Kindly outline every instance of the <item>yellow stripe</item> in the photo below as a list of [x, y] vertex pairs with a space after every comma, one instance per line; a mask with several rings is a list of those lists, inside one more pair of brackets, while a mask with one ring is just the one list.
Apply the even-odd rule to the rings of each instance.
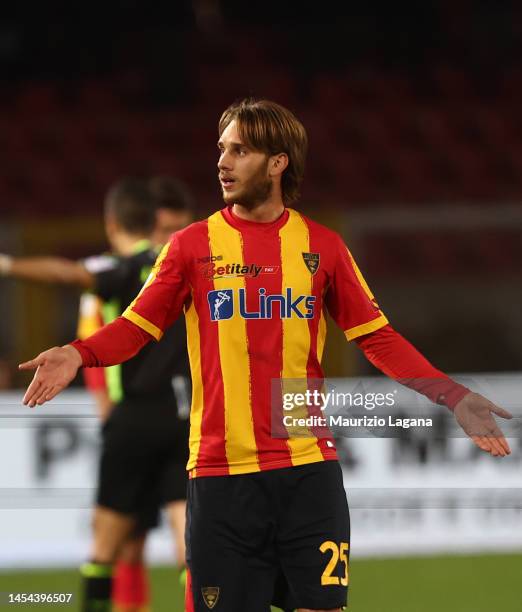
[[[373, 320], [350, 329], [346, 330], [344, 332], [348, 340], [352, 340], [358, 337], [375, 331], [388, 324], [388, 321], [384, 314], [379, 309], [380, 316]], [[347, 249], [347, 253], [357, 278], [364, 290], [368, 298], [377, 306], [374, 296], [365, 280], [348, 248]]]
[[80, 298], [79, 313], [79, 318], [77, 332], [77, 337], [82, 341], [100, 329], [103, 324], [101, 321], [101, 310], [102, 304], [100, 299], [92, 293], [83, 293]]
[[347, 253], [357, 278], [370, 300], [374, 300], [374, 296], [366, 282], [355, 261], [353, 257], [348, 248], [347, 249]]
[[[291, 288], [294, 296], [312, 294], [312, 276], [304, 263], [302, 253], [310, 251], [308, 227], [300, 215], [294, 209], [289, 209], [289, 219], [280, 231], [282, 272], [282, 292], [285, 297], [287, 288]], [[307, 364], [311, 342], [308, 320], [295, 317], [282, 319], [283, 331], [283, 360], [281, 376], [284, 379], [299, 379], [303, 381], [301, 386], [306, 390], [307, 372]], [[305, 433], [310, 437], [290, 437], [288, 441], [291, 453], [293, 466], [324, 460], [322, 454], [317, 445], [317, 440], [309, 430]], [[296, 386], [290, 383], [290, 387]]]
[[[238, 313], [239, 303], [239, 289], [245, 288], [244, 277], [232, 277], [214, 279], [214, 290], [232, 289], [235, 309], [233, 318], [212, 323], [218, 325], [220, 359], [224, 391], [226, 453], [230, 474], [243, 473], [247, 467], [252, 471], [258, 471], [257, 447], [254, 432], [251, 396], [250, 368], [246, 322]], [[243, 264], [242, 234], [226, 223], [219, 211], [208, 219], [209, 240], [212, 254], [223, 256], [223, 264], [236, 263]]]
[[380, 316], [373, 320], [369, 322], [359, 325], [344, 332], [348, 340], [352, 340], [360, 336], [371, 333], [385, 326], [388, 322], [387, 318], [382, 314]]
[[163, 332], [159, 328], [137, 313], [133, 311], [129, 307], [123, 312], [122, 316], [126, 318], [154, 337], [158, 341], [162, 338]]
[[189, 470], [195, 467], [199, 453], [201, 437], [201, 428], [204, 402], [203, 395], [203, 386], [201, 370], [201, 357], [200, 344], [199, 319], [193, 301], [185, 314], [187, 331], [187, 343], [192, 379], [192, 399], [190, 419], [189, 460], [186, 468]]

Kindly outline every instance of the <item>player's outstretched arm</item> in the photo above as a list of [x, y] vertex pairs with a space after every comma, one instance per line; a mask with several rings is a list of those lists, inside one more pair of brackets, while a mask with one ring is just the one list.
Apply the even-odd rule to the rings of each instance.
[[92, 287], [94, 283], [94, 277], [86, 268], [82, 263], [72, 260], [55, 257], [37, 257], [17, 258], [2, 254], [0, 254], [0, 276], [36, 281], [46, 283], [60, 283], [79, 286], [88, 289]]
[[464, 431], [480, 449], [494, 456], [506, 456], [511, 452], [508, 444], [493, 415], [508, 419], [513, 418], [509, 412], [497, 406], [484, 397], [458, 384], [433, 366], [406, 340], [388, 324], [372, 333], [356, 338], [356, 342], [371, 363], [389, 377], [424, 395], [434, 402], [445, 405], [453, 411], [457, 421]]
[[506, 419], [512, 419], [512, 414], [496, 405], [481, 395], [470, 391], [455, 406], [453, 410], [457, 422], [478, 447], [494, 456], [507, 456], [511, 451], [508, 442], [499, 428], [493, 415]]
[[433, 402], [445, 405], [454, 412], [457, 422], [479, 448], [495, 456], [504, 456], [510, 453], [509, 445], [494, 419], [494, 414], [503, 418], [511, 418], [510, 413], [496, 406], [492, 402], [450, 379], [447, 375], [437, 369], [427, 360], [406, 340], [391, 327], [377, 305], [352, 256], [339, 237], [337, 241], [338, 254], [333, 280], [326, 295], [325, 302], [329, 312], [349, 340], [354, 340], [371, 363], [389, 377], [429, 398]]
[[115, 321], [103, 327], [94, 334], [83, 341], [77, 340], [70, 345], [62, 347], [55, 347], [40, 354], [34, 359], [19, 365], [20, 370], [36, 370], [35, 375], [23, 399], [23, 403], [32, 407], [43, 404], [53, 398], [72, 381], [80, 367], [105, 367], [122, 363], [137, 354], [153, 337], [131, 322], [119, 316]]
[[52, 399], [67, 386], [74, 378], [78, 370], [82, 365], [82, 359], [79, 352], [70, 345], [62, 347], [55, 347], [41, 353], [33, 359], [19, 365], [20, 370], [36, 370], [34, 377], [23, 398], [23, 403], [32, 407], [43, 404]]

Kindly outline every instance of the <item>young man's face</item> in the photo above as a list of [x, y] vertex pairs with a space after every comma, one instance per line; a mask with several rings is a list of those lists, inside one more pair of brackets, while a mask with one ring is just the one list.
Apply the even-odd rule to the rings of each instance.
[[266, 154], [252, 149], [243, 143], [239, 135], [235, 119], [226, 128], [219, 139], [218, 146], [220, 153], [218, 164], [220, 182], [223, 198], [226, 204], [238, 204], [250, 208], [268, 199], [272, 191], [272, 181], [268, 171], [269, 159]]
[[190, 224], [193, 220], [193, 216], [191, 212], [186, 210], [174, 210], [166, 208], [159, 208], [156, 212], [156, 223], [155, 228], [151, 236], [151, 242], [156, 246], [162, 246], [168, 242], [172, 234], [182, 229]]

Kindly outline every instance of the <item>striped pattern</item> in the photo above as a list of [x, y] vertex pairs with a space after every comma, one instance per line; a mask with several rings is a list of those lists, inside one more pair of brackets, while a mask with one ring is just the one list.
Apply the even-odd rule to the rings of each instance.
[[[308, 227], [302, 217], [296, 212], [292, 210], [287, 223], [280, 231], [281, 247], [281, 259], [283, 274], [283, 295], [289, 287], [298, 295], [310, 295], [312, 291], [312, 274], [305, 268], [302, 254], [310, 252], [310, 240]], [[304, 392], [308, 386], [308, 364], [311, 347], [311, 336], [308, 319], [303, 319], [292, 317], [283, 319], [283, 365], [281, 375], [281, 379], [296, 379], [303, 382], [294, 391]], [[299, 465], [322, 460], [323, 456], [309, 430], [303, 428], [302, 437], [289, 438], [289, 444], [292, 455], [292, 465]], [[291, 416], [298, 417], [307, 417], [307, 409], [303, 406], [300, 415], [295, 408]]]
[[[230, 319], [216, 322], [218, 327], [220, 361], [223, 380], [226, 455], [231, 474], [258, 470], [256, 445], [253, 425], [250, 374], [249, 343], [246, 327], [246, 322], [242, 317], [235, 316]], [[210, 217], [208, 224], [209, 241], [211, 254], [219, 254], [226, 253], [226, 260], [244, 265], [242, 236], [240, 232], [226, 223], [221, 214], [217, 213]], [[218, 278], [213, 281], [213, 290], [232, 289], [237, 296], [239, 289], [245, 289], [244, 276]]]
[[[199, 455], [199, 450], [201, 442], [201, 432], [204, 402], [204, 390], [202, 376], [201, 351], [201, 342], [199, 330], [199, 319], [193, 302], [185, 313], [187, 333], [187, 345], [189, 357], [192, 381], [192, 403], [190, 419], [191, 424], [189, 445], [190, 457], [196, 459]], [[191, 466], [195, 468], [196, 463], [194, 460]]]
[[[336, 234], [289, 208], [283, 217], [272, 225], [241, 222], [228, 211], [220, 211], [183, 231], [162, 253], [143, 290], [124, 315], [158, 339], [166, 322], [173, 320], [183, 305], [187, 323], [188, 346], [193, 380], [189, 469], [191, 477], [237, 474], [298, 465], [337, 458], [333, 441], [314, 429], [303, 428], [299, 436], [289, 437], [281, 423], [282, 409], [280, 391], [273, 397], [272, 384], [278, 391], [282, 379], [286, 381], [284, 391], [303, 391], [309, 388], [322, 388], [323, 373], [320, 365], [326, 337], [326, 307], [350, 339], [385, 324], [386, 319], [373, 303], [373, 296], [353, 260]], [[214, 291], [228, 292], [230, 299], [220, 311], [222, 318], [214, 321]], [[307, 314], [306, 295], [314, 302], [313, 317], [297, 316], [296, 309], [303, 315]], [[320, 265], [313, 273], [305, 263], [313, 257]], [[272, 411], [276, 416], [277, 437], [272, 436]], [[269, 318], [269, 307], [262, 308], [270, 300], [272, 312]], [[302, 416], [309, 415], [304, 407]], [[240, 314], [240, 294], [243, 301]]]
[[[348, 340], [352, 340], [362, 335], [368, 334], [379, 329], [388, 323], [387, 319], [382, 313], [376, 318], [347, 330], [344, 332]], [[370, 301], [375, 304], [375, 298], [369, 287], [352, 255], [348, 249], [346, 249], [350, 263], [360, 284]]]

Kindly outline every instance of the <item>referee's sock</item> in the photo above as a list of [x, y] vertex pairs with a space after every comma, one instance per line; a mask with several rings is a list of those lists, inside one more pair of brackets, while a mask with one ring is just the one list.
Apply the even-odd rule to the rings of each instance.
[[83, 578], [83, 599], [81, 608], [82, 612], [111, 612], [112, 572], [112, 565], [93, 562], [82, 564], [80, 571]]
[[147, 572], [145, 566], [141, 563], [131, 563], [119, 561], [116, 566], [113, 579], [112, 596], [112, 600], [115, 612], [145, 612], [149, 610], [149, 585]]
[[187, 578], [187, 567], [184, 565], [178, 568], [179, 570], [179, 578], [178, 576], [180, 586], [184, 589], [186, 588]]

